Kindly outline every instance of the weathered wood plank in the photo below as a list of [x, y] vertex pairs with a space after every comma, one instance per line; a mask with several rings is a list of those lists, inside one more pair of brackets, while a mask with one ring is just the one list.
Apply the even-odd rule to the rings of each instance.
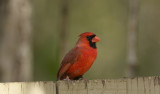
[[158, 77], [138, 77], [137, 78], [129, 79], [131, 78], [117, 79], [97, 80], [91, 80], [87, 83], [87, 87], [85, 87], [85, 83], [82, 81], [74, 81], [67, 83], [69, 82], [62, 81], [58, 81], [57, 85], [58, 89], [58, 94], [160, 94], [159, 92], [160, 90], [160, 78]]
[[9, 94], [8, 91], [8, 84], [2, 83], [0, 85], [0, 90], [1, 94]]
[[103, 89], [104, 91], [103, 85], [101, 80], [90, 80], [87, 84], [88, 88], [87, 86], [88, 92], [87, 94], [103, 94]]
[[15, 82], [11, 83], [0, 83], [0, 94], [56, 94], [56, 86], [54, 82]]
[[57, 81], [56, 83], [49, 81], [51, 82], [20, 82], [4, 83], [0, 83], [0, 94], [160, 94], [160, 80], [159, 76], [155, 76], [157, 77], [139, 77], [132, 79], [128, 78], [116, 79], [96, 80], [89, 80], [86, 84], [84, 80], [72, 81]]
[[140, 77], [142, 78], [138, 78], [138, 90], [139, 92], [137, 93], [141, 94], [145, 94], [144, 82], [144, 78]]
[[58, 94], [89, 94], [86, 92], [88, 92], [87, 88], [84, 82], [85, 81], [68, 81], [70, 82], [64, 81], [57, 81], [57, 88]]
[[21, 87], [21, 83], [8, 83], [8, 94], [22, 94], [21, 89], [22, 91]]
[[158, 85], [159, 83], [159, 77], [155, 77], [154, 80], [154, 84], [155, 88], [154, 86], [155, 90], [155, 94], [160, 94], [160, 86]]

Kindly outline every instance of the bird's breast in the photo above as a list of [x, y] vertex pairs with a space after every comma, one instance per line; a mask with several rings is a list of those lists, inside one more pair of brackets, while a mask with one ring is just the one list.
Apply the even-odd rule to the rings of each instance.
[[82, 75], [87, 71], [89, 70], [95, 60], [97, 56], [97, 50], [92, 49], [94, 50], [90, 49], [85, 49], [87, 50], [82, 50], [81, 53], [80, 57], [78, 58], [76, 62], [72, 65], [68, 71], [68, 73], [69, 73], [71, 78], [73, 78], [77, 76]]

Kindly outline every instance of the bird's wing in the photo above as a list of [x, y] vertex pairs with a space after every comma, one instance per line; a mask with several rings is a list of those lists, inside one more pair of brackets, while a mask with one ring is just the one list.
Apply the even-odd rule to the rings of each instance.
[[63, 78], [63, 77], [67, 71], [71, 66], [71, 65], [77, 61], [79, 56], [81, 55], [80, 50], [79, 52], [79, 48], [75, 47], [77, 48], [74, 48], [68, 52], [62, 61], [58, 72], [57, 77], [58, 80], [62, 78]]

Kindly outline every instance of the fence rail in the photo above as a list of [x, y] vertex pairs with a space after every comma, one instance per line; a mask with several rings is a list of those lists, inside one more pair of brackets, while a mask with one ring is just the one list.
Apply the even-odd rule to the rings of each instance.
[[70, 81], [72, 82], [63, 81], [51, 82], [53, 81], [43, 82], [18, 82], [4, 83], [0, 83], [0, 94], [160, 94], [160, 78], [159, 76], [156, 76], [152, 77], [139, 77], [132, 79], [128, 78], [116, 79], [95, 80], [90, 80], [86, 83], [83, 81]]

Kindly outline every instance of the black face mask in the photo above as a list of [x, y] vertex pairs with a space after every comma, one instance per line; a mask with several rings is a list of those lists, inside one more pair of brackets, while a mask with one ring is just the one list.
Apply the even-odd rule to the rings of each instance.
[[90, 47], [94, 48], [95, 50], [96, 48], [96, 43], [91, 41], [93, 40], [92, 39], [97, 35], [90, 35], [92, 36], [88, 36], [86, 37], [89, 42]]

